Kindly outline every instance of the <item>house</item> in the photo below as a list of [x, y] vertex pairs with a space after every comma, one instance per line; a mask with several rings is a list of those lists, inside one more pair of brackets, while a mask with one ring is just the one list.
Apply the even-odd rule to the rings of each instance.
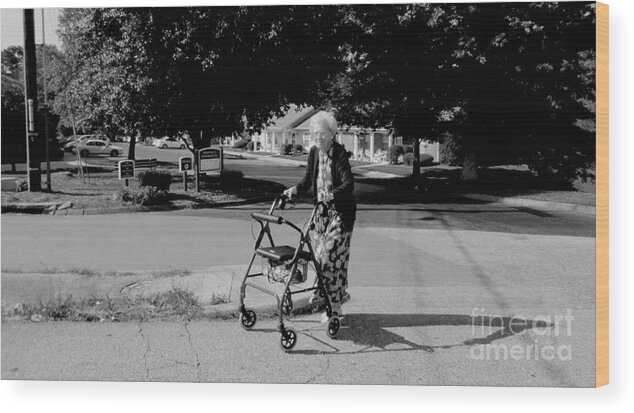
[[[312, 107], [299, 107], [292, 104], [287, 113], [282, 117], [273, 119], [270, 125], [257, 134], [252, 136], [257, 150], [267, 152], [278, 152], [280, 144], [298, 144], [303, 146], [305, 150], [309, 150], [315, 143], [309, 132], [310, 119], [318, 112]], [[353, 159], [374, 162], [386, 162], [389, 147], [396, 145], [402, 145], [402, 137], [394, 136], [392, 131], [384, 128], [369, 130], [354, 126], [340, 125], [336, 140], [353, 153]], [[434, 160], [438, 161], [438, 143], [424, 142], [420, 146], [420, 153], [428, 153], [433, 156]]]

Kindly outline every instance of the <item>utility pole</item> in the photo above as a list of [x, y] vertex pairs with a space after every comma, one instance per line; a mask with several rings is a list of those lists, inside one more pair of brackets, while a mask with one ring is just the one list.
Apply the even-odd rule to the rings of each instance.
[[49, 112], [47, 96], [47, 78], [46, 55], [45, 30], [44, 8], [41, 9], [42, 25], [42, 47], [43, 69], [43, 80], [44, 102], [45, 126], [45, 146], [46, 164], [47, 186], [47, 191], [51, 193], [50, 155], [49, 144], [49, 135], [48, 112]]
[[34, 9], [24, 9], [24, 40], [25, 44], [24, 51], [24, 63], [25, 101], [26, 140], [27, 154], [28, 186], [29, 191], [34, 192], [38, 192], [42, 190], [41, 183], [41, 170], [40, 159], [41, 155], [40, 140], [36, 131], [36, 126], [35, 117], [37, 113], [37, 86], [34, 20]]

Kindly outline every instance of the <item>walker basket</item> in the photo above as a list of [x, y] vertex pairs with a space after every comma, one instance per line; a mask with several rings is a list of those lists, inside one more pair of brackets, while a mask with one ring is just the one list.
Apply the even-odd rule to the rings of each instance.
[[[263, 258], [262, 263], [262, 272], [264, 276], [266, 276], [269, 283], [285, 283], [290, 276], [291, 268], [287, 268], [287, 263], [282, 262], [282, 263], [276, 261], [269, 258]], [[291, 280], [290, 284], [297, 284], [305, 282], [307, 280], [308, 270], [308, 262], [305, 260], [300, 258], [298, 261], [296, 270]]]

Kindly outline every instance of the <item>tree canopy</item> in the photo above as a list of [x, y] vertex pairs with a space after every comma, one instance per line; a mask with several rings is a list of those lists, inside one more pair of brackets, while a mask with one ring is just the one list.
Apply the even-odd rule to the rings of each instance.
[[535, 171], [555, 173], [568, 177], [586, 171], [594, 160], [594, 103], [595, 15], [594, 2], [557, 3], [395, 4], [365, 5], [64, 9], [60, 18], [65, 60], [59, 60], [56, 108], [66, 125], [73, 119], [80, 127], [136, 136], [170, 134], [188, 131], [196, 147], [206, 146], [212, 138], [261, 130], [273, 116], [281, 116], [291, 103], [335, 108], [342, 123], [369, 128], [388, 128], [418, 146], [421, 139], [440, 140], [450, 136], [464, 151], [464, 178], [477, 177], [477, 164], [528, 163]]
[[595, 14], [594, 3], [566, 3], [438, 4], [348, 6], [343, 18], [354, 30], [354, 36], [345, 44], [347, 68], [337, 76], [329, 97], [347, 122], [372, 128], [389, 125], [401, 136], [416, 143], [421, 139], [439, 140], [448, 135], [456, 136], [465, 151], [465, 173], [475, 178], [477, 159], [483, 164], [527, 163], [537, 170], [546, 170], [569, 176], [585, 171], [594, 160], [594, 66]]
[[315, 22], [336, 22], [337, 9], [321, 6], [234, 7], [119, 9], [65, 9], [61, 15], [61, 33], [67, 57], [75, 70], [65, 88], [71, 88], [76, 110], [85, 109], [87, 125], [112, 125], [131, 135], [174, 134], [188, 130], [196, 147], [204, 146], [210, 139], [262, 128], [274, 116], [281, 116], [290, 103], [302, 104], [311, 100], [317, 89], [317, 81], [338, 65], [334, 57], [338, 46], [334, 24], [315, 24]]

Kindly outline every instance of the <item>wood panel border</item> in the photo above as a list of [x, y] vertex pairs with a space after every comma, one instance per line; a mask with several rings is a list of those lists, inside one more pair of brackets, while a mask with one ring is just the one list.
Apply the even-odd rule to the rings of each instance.
[[597, 387], [609, 384], [609, 5], [596, 2], [596, 149], [596, 316], [596, 331], [595, 379]]

